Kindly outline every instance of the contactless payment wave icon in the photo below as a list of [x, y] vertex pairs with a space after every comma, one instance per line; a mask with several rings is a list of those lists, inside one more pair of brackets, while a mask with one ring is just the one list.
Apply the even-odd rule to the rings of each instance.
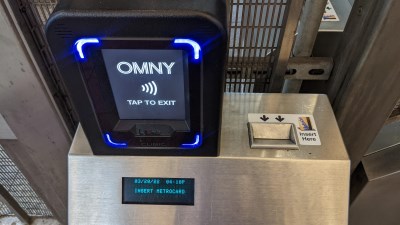
[[142, 89], [142, 92], [145, 92], [151, 94], [155, 96], [157, 93], [157, 86], [155, 82], [154, 81], [150, 81], [152, 82], [149, 82], [145, 84], [141, 85]]

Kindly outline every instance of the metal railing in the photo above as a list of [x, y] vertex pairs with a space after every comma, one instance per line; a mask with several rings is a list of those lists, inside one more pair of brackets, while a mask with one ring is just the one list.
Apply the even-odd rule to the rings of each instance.
[[[52, 214], [45, 204], [41, 198], [40, 199], [30, 185], [28, 181], [12, 160], [6, 153], [0, 145], [0, 183], [18, 204], [29, 216], [36, 217], [48, 217], [52, 216]], [[0, 203], [0, 215], [11, 215], [14, 213], [5, 205]]]
[[268, 88], [273, 67], [277, 57], [277, 49], [280, 44], [280, 36], [285, 26], [284, 19], [288, 10], [288, 0], [229, 0], [229, 11], [228, 30], [229, 34], [228, 55], [228, 61], [226, 71], [226, 79], [225, 92], [265, 92]]

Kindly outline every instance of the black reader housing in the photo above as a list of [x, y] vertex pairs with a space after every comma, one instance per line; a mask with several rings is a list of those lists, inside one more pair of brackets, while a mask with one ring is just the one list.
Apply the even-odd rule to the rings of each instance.
[[222, 0], [85, 0], [61, 0], [46, 24], [46, 36], [60, 72], [80, 118], [80, 122], [95, 154], [106, 155], [147, 155], [170, 156], [217, 156], [224, 68], [226, 53], [226, 3]]

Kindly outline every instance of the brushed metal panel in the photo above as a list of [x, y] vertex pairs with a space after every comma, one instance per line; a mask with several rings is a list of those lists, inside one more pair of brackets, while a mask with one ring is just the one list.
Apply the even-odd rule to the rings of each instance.
[[356, 187], [358, 191], [352, 193], [352, 200], [350, 207], [350, 212], [349, 223], [352, 225], [398, 225], [400, 218], [399, 212], [400, 204], [400, 167], [399, 163], [400, 159], [400, 145], [395, 145], [363, 157], [361, 166], [356, 169], [351, 178], [352, 185], [352, 190]]
[[369, 180], [379, 179], [386, 176], [396, 173], [400, 173], [400, 144], [391, 146], [375, 153], [364, 156], [362, 160], [363, 166], [367, 175]]
[[[223, 224], [236, 225], [282, 224], [293, 225], [338, 225], [347, 224], [348, 214], [348, 197], [350, 164], [331, 110], [325, 97], [318, 95], [301, 96], [297, 95], [263, 94], [226, 94], [224, 99], [223, 120], [219, 157], [156, 157], [134, 156], [94, 156], [86, 139], [83, 130], [79, 127], [70, 150], [69, 161], [69, 224], [96, 224], [181, 225], [219, 225]], [[287, 103], [298, 108], [299, 112], [313, 114], [318, 126], [321, 138], [322, 146], [302, 146], [296, 151], [274, 150], [250, 149], [247, 134], [247, 113], [267, 112], [274, 113], [296, 113]], [[142, 205], [122, 204], [122, 177], [136, 177], [183, 177], [195, 179], [195, 206]], [[322, 121], [330, 127], [322, 128]], [[330, 142], [329, 138], [339, 138]], [[232, 117], [236, 120], [229, 121]], [[234, 140], [234, 143], [226, 143]]]
[[[224, 95], [223, 104], [222, 120], [220, 142], [220, 155], [232, 157], [266, 157], [277, 158], [300, 159], [348, 160], [348, 156], [336, 121], [328, 99], [325, 95], [311, 94], [250, 94], [230, 93]], [[251, 149], [249, 145], [247, 123], [247, 117], [248, 113], [305, 114], [313, 114], [322, 144], [321, 146], [299, 146], [299, 151], [276, 150], [266, 149]]]
[[373, 142], [369, 147], [365, 155], [364, 156], [368, 155], [373, 154], [384, 149], [395, 146], [396, 145], [400, 145], [400, 120], [399, 120], [392, 122], [383, 126], [375, 138]]

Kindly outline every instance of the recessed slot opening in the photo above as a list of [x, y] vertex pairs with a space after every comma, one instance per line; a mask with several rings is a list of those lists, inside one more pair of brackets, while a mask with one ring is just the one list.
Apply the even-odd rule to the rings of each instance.
[[251, 148], [264, 149], [298, 149], [298, 147], [295, 132], [294, 125], [289, 123], [249, 123], [248, 127], [249, 131], [250, 144]]

